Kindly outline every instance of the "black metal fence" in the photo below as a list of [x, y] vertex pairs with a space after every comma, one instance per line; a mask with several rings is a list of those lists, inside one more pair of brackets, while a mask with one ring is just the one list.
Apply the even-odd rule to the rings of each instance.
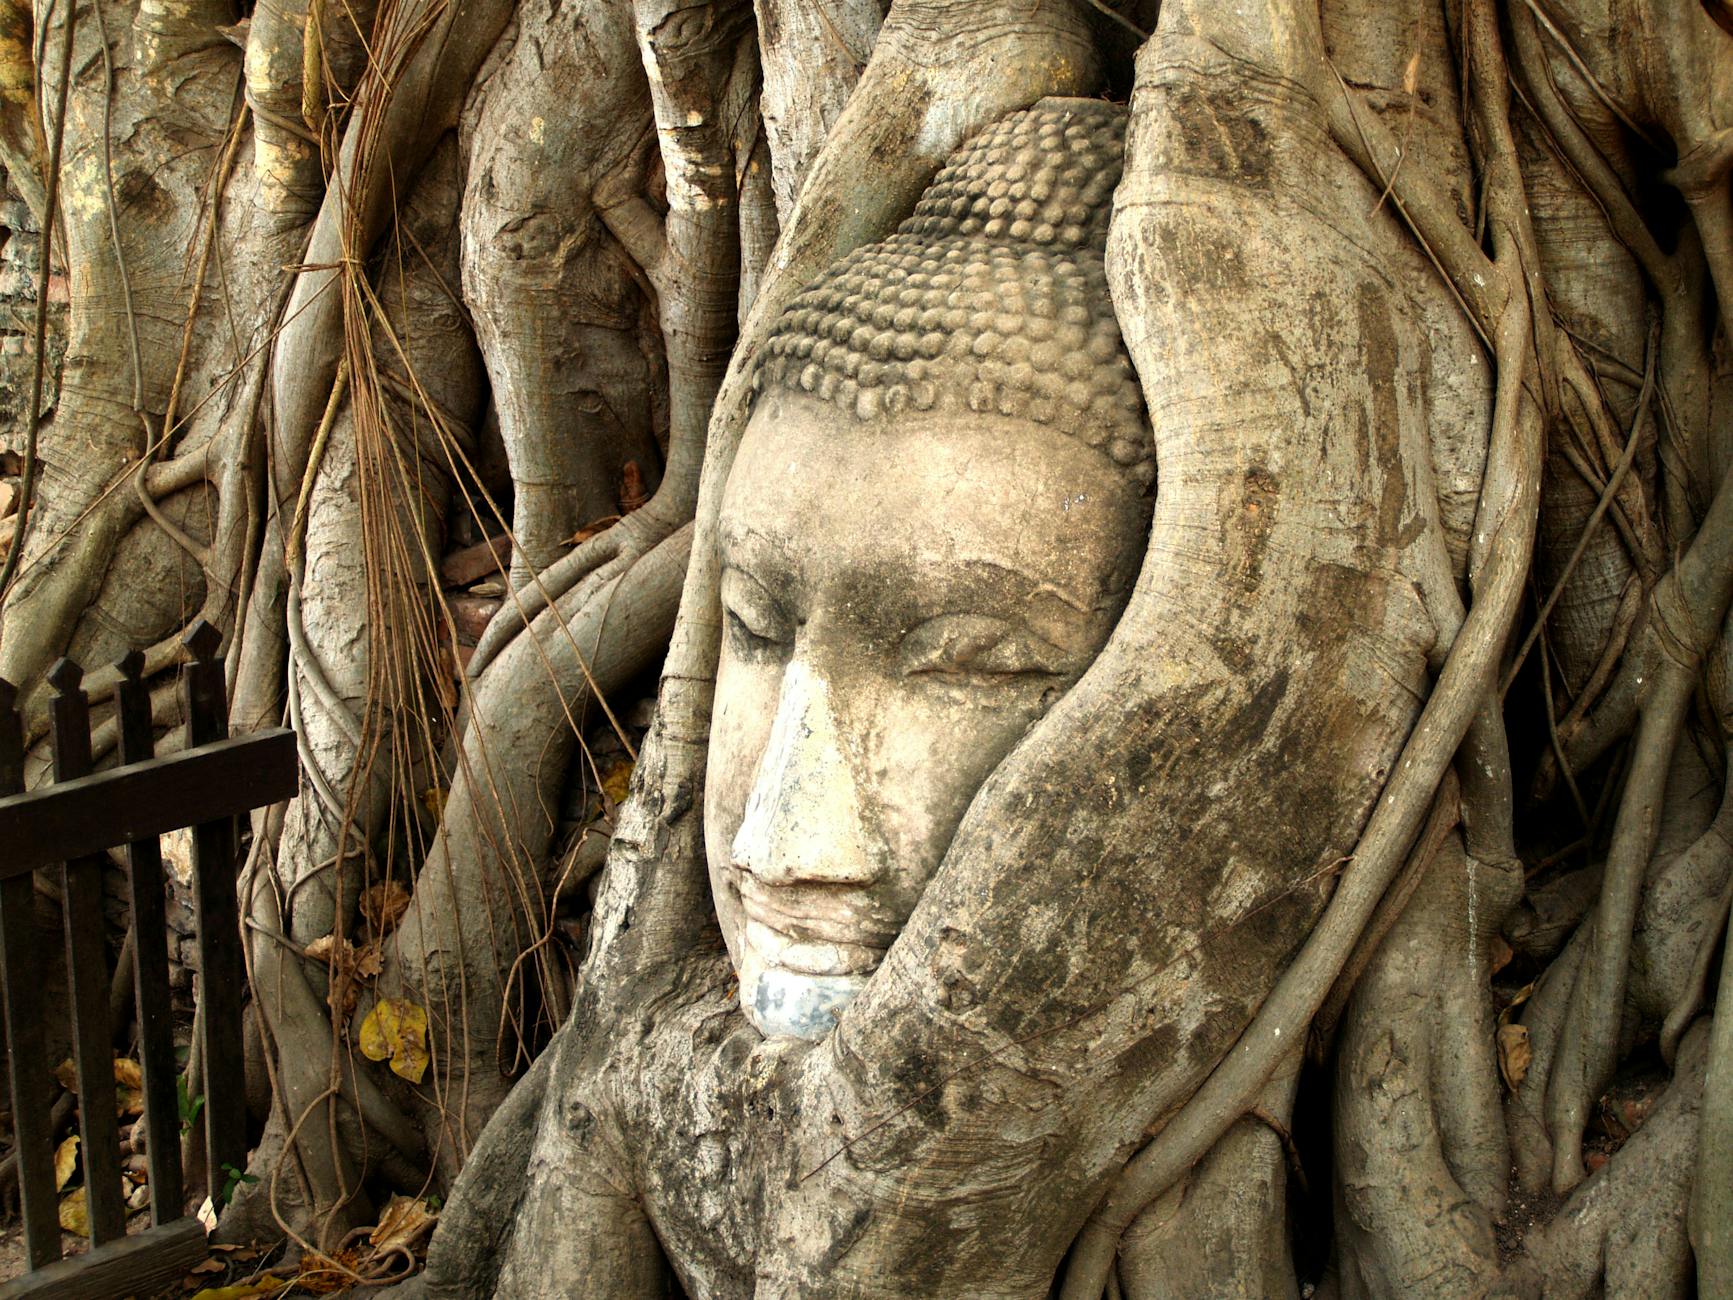
[[[225, 1167], [244, 1168], [246, 1153], [241, 1020], [245, 982], [236, 890], [237, 814], [293, 797], [298, 783], [294, 734], [283, 728], [230, 739], [219, 632], [201, 620], [183, 639], [190, 656], [180, 675], [189, 746], [177, 754], [155, 759], [143, 656], [135, 652], [116, 664], [119, 767], [93, 774], [89, 704], [79, 665], [63, 658], [49, 674], [53, 783], [22, 794], [24, 746], [14, 687], [0, 679], [0, 999], [4, 1004], [17, 1170], [29, 1272], [0, 1286], [0, 1299], [63, 1296], [92, 1300], [143, 1294], [178, 1278], [205, 1255], [204, 1229], [187, 1214], [180, 1158], [181, 1115], [171, 1017], [161, 833], [191, 827], [199, 963], [206, 1167], [212, 1192], [225, 1186]], [[34, 871], [59, 868], [72, 1016], [72, 1043], [91, 1250], [62, 1259], [41, 972], [33, 921]], [[110, 978], [102, 900], [103, 853], [125, 846], [134, 929], [133, 960], [143, 1084], [151, 1228], [127, 1235], [109, 1010]]]

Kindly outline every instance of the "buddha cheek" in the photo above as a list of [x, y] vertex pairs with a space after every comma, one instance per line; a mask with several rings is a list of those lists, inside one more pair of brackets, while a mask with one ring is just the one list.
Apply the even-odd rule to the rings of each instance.
[[863, 800], [865, 818], [886, 848], [890, 870], [876, 892], [881, 906], [897, 930], [906, 922], [942, 860], [969, 805], [981, 785], [1043, 711], [1044, 694], [1017, 684], [983, 690], [939, 688], [916, 682], [886, 691], [862, 751], [869, 775]]
[[716, 713], [713, 719], [709, 761], [707, 765], [704, 815], [706, 852], [718, 919], [734, 965], [739, 966], [744, 922], [736, 882], [731, 878], [730, 847], [738, 830], [753, 782], [766, 746], [775, 710], [780, 671], [763, 665], [741, 663], [725, 650], [719, 670]]

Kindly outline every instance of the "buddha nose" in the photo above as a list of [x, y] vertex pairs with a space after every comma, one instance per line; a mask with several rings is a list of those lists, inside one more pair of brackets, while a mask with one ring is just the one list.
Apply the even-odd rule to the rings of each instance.
[[868, 846], [857, 781], [841, 735], [827, 682], [797, 659], [785, 672], [774, 721], [731, 851], [732, 863], [767, 884], [868, 884], [879, 876]]

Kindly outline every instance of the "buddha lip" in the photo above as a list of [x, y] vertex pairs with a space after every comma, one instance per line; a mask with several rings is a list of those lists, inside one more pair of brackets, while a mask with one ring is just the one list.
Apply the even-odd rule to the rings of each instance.
[[[812, 974], [851, 973], [876, 966], [895, 935], [876, 920], [877, 909], [866, 899], [847, 899], [830, 890], [807, 890], [797, 886], [767, 886], [747, 872], [738, 873], [742, 907], [749, 925], [761, 928], [776, 947], [787, 951], [791, 958], [816, 962], [814, 967], [799, 967]], [[821, 959], [815, 949], [837, 950], [843, 958]], [[802, 903], [813, 904], [832, 915], [820, 916]], [[777, 964], [796, 969], [781, 959]], [[817, 969], [816, 964], [837, 969]]]
[[866, 977], [878, 968], [883, 955], [881, 950], [854, 944], [802, 941], [752, 918], [749, 912], [747, 920], [747, 934], [752, 946], [767, 965], [800, 975], [827, 977]]

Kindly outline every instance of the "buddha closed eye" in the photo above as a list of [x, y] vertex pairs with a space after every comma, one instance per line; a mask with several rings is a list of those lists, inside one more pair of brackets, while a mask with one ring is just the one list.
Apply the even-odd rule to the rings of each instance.
[[975, 791], [1036, 720], [1088, 667], [1113, 629], [1141, 555], [1149, 521], [1152, 453], [1135, 386], [1112, 319], [1083, 305], [1107, 302], [1099, 254], [1106, 219], [1073, 222], [1043, 243], [930, 214], [966, 211], [971, 187], [986, 191], [1011, 159], [1034, 194], [1046, 167], [1059, 216], [1101, 214], [1117, 174], [1122, 110], [1090, 101], [1047, 101], [988, 130], [947, 166], [897, 237], [859, 252], [793, 303], [771, 343], [760, 392], [725, 491], [719, 535], [724, 633], [707, 775], [706, 845], [716, 905], [748, 1012], [763, 1033], [821, 1036], [881, 962], [937, 867]]

